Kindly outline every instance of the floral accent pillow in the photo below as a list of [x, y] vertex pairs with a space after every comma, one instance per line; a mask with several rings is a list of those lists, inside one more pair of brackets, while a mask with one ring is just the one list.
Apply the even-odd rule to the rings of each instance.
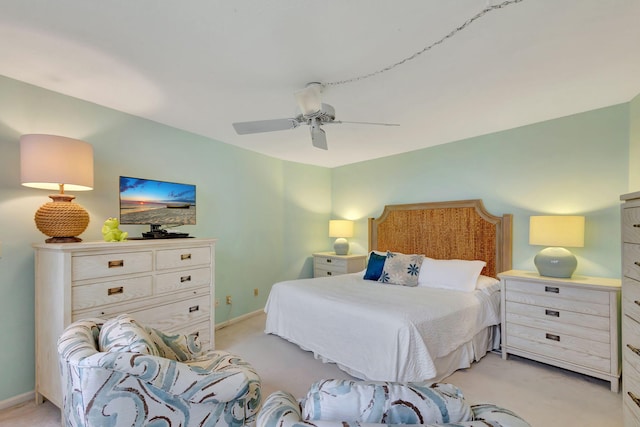
[[418, 283], [418, 279], [421, 265], [424, 259], [424, 255], [408, 255], [400, 253], [396, 253], [388, 251], [381, 276], [377, 281], [384, 283], [415, 287]]

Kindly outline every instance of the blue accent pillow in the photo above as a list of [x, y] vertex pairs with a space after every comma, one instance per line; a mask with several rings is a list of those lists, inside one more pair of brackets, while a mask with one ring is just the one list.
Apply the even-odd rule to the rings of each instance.
[[364, 277], [365, 280], [371, 280], [378, 281], [382, 273], [386, 259], [386, 255], [381, 255], [371, 252], [369, 258], [367, 268]]

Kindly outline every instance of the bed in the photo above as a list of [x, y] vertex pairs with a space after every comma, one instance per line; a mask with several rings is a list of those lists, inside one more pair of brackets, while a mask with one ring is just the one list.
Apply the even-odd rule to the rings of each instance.
[[481, 200], [386, 205], [380, 217], [369, 219], [369, 250], [376, 254], [417, 254], [426, 256], [419, 276], [421, 281], [423, 272], [435, 270], [424, 265], [451, 265], [449, 260], [463, 260], [464, 265], [484, 261], [476, 287], [464, 292], [445, 287], [392, 285], [365, 279], [365, 272], [328, 277], [285, 281], [274, 284], [265, 306], [267, 316], [265, 332], [279, 336], [314, 354], [316, 358], [333, 363], [351, 375], [361, 379], [381, 381], [438, 381], [482, 358], [486, 352], [499, 346], [500, 305], [499, 284], [496, 279], [498, 273], [511, 268], [511, 240], [512, 218], [510, 214], [495, 216], [486, 211]]

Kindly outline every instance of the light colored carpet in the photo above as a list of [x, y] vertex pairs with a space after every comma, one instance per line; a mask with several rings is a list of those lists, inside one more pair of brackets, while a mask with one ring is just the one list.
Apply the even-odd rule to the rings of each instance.
[[[533, 426], [554, 426], [609, 427], [622, 426], [622, 401], [621, 394], [612, 393], [607, 382], [513, 356], [504, 362], [499, 355], [490, 353], [469, 369], [458, 371], [444, 381], [460, 386], [470, 403], [493, 403], [509, 408], [524, 418]], [[275, 390], [286, 390], [298, 397], [302, 396], [313, 381], [325, 378], [352, 378], [332, 364], [325, 364], [315, 359], [313, 355], [278, 337], [263, 334], [265, 315], [261, 314], [231, 325], [216, 332], [216, 347], [238, 354], [251, 363], [260, 374], [263, 384], [262, 392], [264, 399]], [[58, 427], [60, 423], [59, 411], [48, 402], [39, 406], [29, 403], [0, 412], [0, 426], [25, 427]]]

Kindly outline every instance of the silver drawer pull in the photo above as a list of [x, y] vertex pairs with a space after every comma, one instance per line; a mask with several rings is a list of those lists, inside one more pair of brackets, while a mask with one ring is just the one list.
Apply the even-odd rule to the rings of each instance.
[[181, 254], [181, 260], [190, 260], [191, 258], [191, 254], [189, 253], [187, 254]]
[[121, 287], [117, 287], [109, 288], [107, 294], [108, 292], [108, 296], [119, 294], [122, 294], [124, 291], [123, 286], [119, 286]]
[[560, 336], [548, 333], [546, 333], [546, 339], [552, 340], [558, 342], [560, 341]]
[[558, 294], [559, 292], [559, 288], [557, 287], [545, 286], [545, 292], [555, 293]]
[[124, 266], [124, 260], [111, 260], [113, 261], [108, 261], [108, 268], [119, 268]]
[[640, 398], [639, 398], [632, 393], [632, 392], [629, 391], [627, 392], [629, 396], [638, 407], [640, 407]]
[[328, 271], [327, 274], [329, 276], [333, 275], [332, 274], [332, 272]]
[[189, 313], [191, 313], [195, 312], [199, 310], [199, 305], [194, 305], [196, 306], [189, 307]]
[[639, 349], [635, 347], [630, 344], [627, 344], [627, 347], [634, 353], [638, 356], [640, 356], [640, 349]]
[[182, 283], [186, 282], [191, 281], [191, 276], [189, 275], [187, 276], [183, 276], [180, 278], [180, 282]]
[[545, 310], [545, 313], [547, 316], [558, 317], [559, 319], [560, 315], [559, 311], [551, 310]]

